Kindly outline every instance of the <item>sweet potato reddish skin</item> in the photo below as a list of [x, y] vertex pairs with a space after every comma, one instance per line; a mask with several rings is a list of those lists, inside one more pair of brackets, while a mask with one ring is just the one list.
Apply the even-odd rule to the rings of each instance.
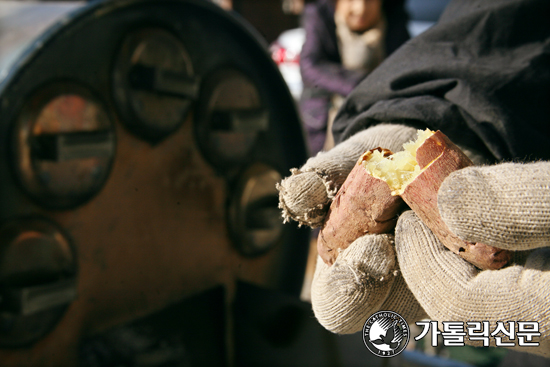
[[[374, 150], [370, 150], [360, 158], [333, 200], [323, 226], [318, 237], [317, 246], [319, 254], [326, 264], [332, 265], [336, 259], [340, 251], [345, 249], [356, 239], [368, 233], [385, 233], [390, 232], [394, 229], [397, 219], [397, 214], [401, 211], [404, 204], [400, 197], [391, 195], [391, 191], [386, 182], [370, 175], [360, 163]], [[377, 149], [387, 154], [392, 154], [389, 150]]]
[[510, 251], [495, 248], [482, 243], [472, 243], [464, 241], [450, 231], [441, 218], [437, 204], [437, 193], [444, 179], [452, 172], [465, 167], [473, 165], [470, 159], [453, 143], [438, 130], [418, 148], [416, 154], [416, 159], [422, 169], [428, 167], [423, 171], [406, 187], [401, 196], [409, 206], [432, 231], [447, 248], [481, 269], [499, 269], [508, 263], [513, 255]]

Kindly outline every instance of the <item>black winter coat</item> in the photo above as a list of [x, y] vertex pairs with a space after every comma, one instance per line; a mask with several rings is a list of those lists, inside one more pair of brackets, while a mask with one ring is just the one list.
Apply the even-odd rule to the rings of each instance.
[[454, 0], [448, 6], [437, 25], [406, 43], [355, 88], [336, 117], [333, 130], [337, 143], [359, 131], [381, 122], [400, 122], [423, 128], [439, 129], [458, 143], [484, 150], [498, 160], [519, 159], [533, 160], [550, 158], [550, 0]]

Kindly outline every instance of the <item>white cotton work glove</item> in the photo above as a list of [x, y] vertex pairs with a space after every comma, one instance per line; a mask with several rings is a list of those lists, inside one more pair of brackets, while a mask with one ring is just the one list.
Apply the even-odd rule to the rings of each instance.
[[348, 334], [357, 332], [361, 330], [366, 320], [374, 313], [381, 310], [397, 311], [409, 324], [427, 317], [425, 312], [412, 294], [399, 271], [393, 243], [393, 235], [387, 234], [380, 235], [366, 235], [357, 239], [346, 249], [339, 254], [333, 265], [329, 266], [319, 256], [312, 285], [311, 298], [314, 313], [319, 322], [328, 330], [341, 334]]
[[311, 158], [299, 169], [291, 169], [292, 175], [286, 178], [278, 185], [280, 204], [285, 221], [292, 219], [296, 221], [301, 225], [306, 225], [314, 228], [322, 226], [332, 199], [351, 171], [359, 158], [365, 151], [379, 147], [389, 149], [395, 152], [402, 150], [402, 145], [411, 140], [415, 140], [417, 136], [417, 130], [409, 126], [394, 124], [380, 124], [360, 132], [327, 152], [321, 152]]
[[[332, 266], [328, 266], [319, 257], [312, 285], [311, 297], [313, 310], [320, 323], [329, 330], [338, 333], [353, 333], [359, 331], [368, 317], [373, 313], [383, 308], [397, 312], [409, 321], [418, 320], [426, 315], [408, 288], [398, 270], [392, 235], [366, 235], [359, 238], [340, 254]], [[380, 124], [364, 130], [327, 152], [321, 152], [315, 157], [309, 159], [303, 167], [292, 171], [292, 175], [284, 179], [278, 186], [280, 193], [280, 204], [285, 220], [293, 219], [303, 225], [318, 227], [322, 225], [333, 197], [343, 183], [361, 155], [367, 150], [382, 146], [395, 152], [402, 150], [403, 143], [416, 139], [417, 130], [408, 126], [392, 124]]]
[[[446, 249], [412, 211], [402, 214], [396, 227], [395, 236], [397, 256], [401, 271], [411, 291], [430, 318], [439, 322], [447, 321], [474, 322], [489, 321], [493, 332], [497, 322], [516, 321], [516, 334], [519, 321], [538, 322], [541, 336], [533, 339], [541, 344], [537, 347], [520, 347], [517, 334], [514, 342], [518, 351], [550, 357], [550, 247], [550, 197], [550, 162], [539, 162], [527, 164], [511, 163], [482, 167], [469, 167], [453, 173], [443, 183], [438, 194], [438, 205], [441, 216], [450, 229], [464, 240], [471, 242], [481, 242], [500, 248], [516, 251], [513, 263], [503, 269], [481, 271]], [[470, 341], [465, 337], [466, 344], [479, 345], [481, 342]], [[495, 344], [495, 339], [490, 337], [491, 345]]]

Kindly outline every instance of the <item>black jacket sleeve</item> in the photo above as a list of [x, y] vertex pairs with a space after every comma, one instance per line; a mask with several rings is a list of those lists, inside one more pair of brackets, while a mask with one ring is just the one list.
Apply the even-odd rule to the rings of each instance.
[[353, 90], [337, 116], [333, 129], [336, 140], [341, 141], [361, 130], [380, 122], [394, 122], [405, 123], [422, 128], [440, 129], [455, 142], [490, 152], [496, 159], [550, 159], [550, 20], [550, 0], [453, 0], [436, 25], [400, 48]]

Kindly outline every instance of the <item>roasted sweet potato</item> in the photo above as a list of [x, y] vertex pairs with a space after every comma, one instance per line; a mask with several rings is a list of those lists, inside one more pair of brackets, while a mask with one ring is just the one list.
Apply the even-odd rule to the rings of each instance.
[[[434, 132], [427, 130], [419, 132], [418, 140], [404, 144], [404, 150], [395, 154], [383, 149], [372, 150], [364, 154], [340, 190], [336, 197], [320, 235], [318, 248], [321, 256], [328, 264], [332, 264], [340, 249], [347, 248], [352, 241], [365, 233], [382, 233], [391, 231], [395, 222], [395, 216], [401, 208], [399, 201], [389, 200], [388, 195], [394, 198], [401, 197], [404, 201], [434, 233], [447, 248], [481, 269], [499, 269], [509, 262], [512, 255], [510, 251], [499, 249], [480, 243], [471, 243], [464, 241], [450, 231], [440, 216], [437, 204], [437, 193], [444, 180], [451, 172], [474, 164], [465, 154], [440, 131]], [[379, 218], [372, 223], [385, 222], [384, 226], [367, 223], [367, 218]], [[383, 190], [381, 182], [385, 182], [387, 190]]]

